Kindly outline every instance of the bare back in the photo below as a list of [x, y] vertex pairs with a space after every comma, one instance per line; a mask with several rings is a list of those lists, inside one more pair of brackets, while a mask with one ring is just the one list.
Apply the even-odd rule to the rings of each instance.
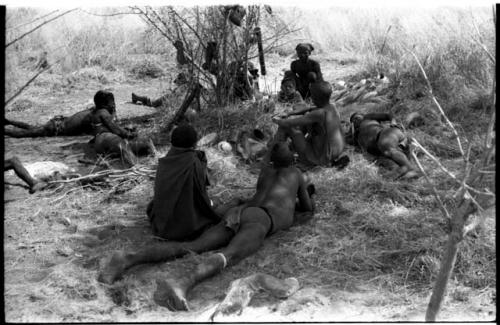
[[329, 104], [309, 114], [314, 114], [319, 116], [317, 119], [317, 123], [313, 124], [311, 138], [312, 146], [318, 160], [319, 164], [328, 165], [332, 159], [336, 159], [343, 151], [345, 143], [340, 122], [340, 117], [334, 105]]
[[303, 178], [301, 172], [295, 167], [278, 168], [264, 167], [260, 174], [255, 195], [247, 204], [248, 207], [258, 207], [265, 208], [272, 218], [274, 225], [274, 230], [280, 230], [289, 228], [292, 225], [297, 195], [301, 199], [300, 193], [306, 192]]

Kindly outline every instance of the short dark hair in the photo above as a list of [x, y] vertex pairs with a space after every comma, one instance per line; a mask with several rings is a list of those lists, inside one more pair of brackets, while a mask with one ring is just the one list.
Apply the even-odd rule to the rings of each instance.
[[293, 162], [294, 157], [293, 153], [289, 148], [288, 144], [285, 142], [279, 142], [275, 144], [274, 145], [271, 150], [270, 160], [273, 164], [274, 167], [289, 167]]
[[312, 97], [317, 99], [321, 101], [328, 101], [330, 98], [332, 93], [332, 89], [331, 84], [325, 81], [316, 81], [318, 82], [311, 83], [310, 87], [311, 95]]
[[105, 90], [98, 90], [94, 96], [94, 100], [95, 108], [97, 109], [104, 108], [108, 108], [109, 103], [112, 101], [114, 105], [114, 97], [113, 93], [110, 92]]
[[352, 123], [355, 116], [360, 115], [362, 118], [363, 116], [364, 115], [358, 112], [353, 112], [355, 113], [351, 114], [349, 121]]
[[198, 136], [196, 131], [191, 125], [187, 124], [183, 124], [175, 128], [172, 133], [171, 138], [171, 144], [176, 147], [185, 148], [190, 148], [195, 146], [198, 140]]

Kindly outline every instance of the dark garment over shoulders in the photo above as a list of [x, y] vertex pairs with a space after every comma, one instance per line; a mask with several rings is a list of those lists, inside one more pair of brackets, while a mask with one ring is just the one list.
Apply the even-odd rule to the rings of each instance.
[[206, 189], [208, 182], [206, 171], [206, 158], [204, 152], [190, 149], [177, 148], [173, 147], [164, 158], [159, 159], [155, 182], [153, 203], [151, 209], [148, 209], [148, 215], [151, 221], [154, 234], [165, 239], [176, 240], [187, 240], [199, 235], [203, 229], [212, 224], [218, 223], [221, 219], [212, 209]]

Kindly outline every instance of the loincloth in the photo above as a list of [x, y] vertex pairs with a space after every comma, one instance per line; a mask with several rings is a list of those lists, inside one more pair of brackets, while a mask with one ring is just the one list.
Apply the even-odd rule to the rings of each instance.
[[[225, 227], [229, 228], [236, 233], [239, 231], [241, 222], [241, 215], [244, 209], [251, 208], [247, 206], [241, 205], [229, 209], [223, 217]], [[263, 210], [268, 217], [270, 221], [270, 227], [268, 233], [265, 235], [268, 236], [275, 232], [274, 225], [274, 221], [272, 215], [267, 208], [268, 207], [264, 207], [258, 206], [260, 207], [252, 207], [257, 208]]]
[[64, 133], [65, 129], [64, 123], [66, 119], [64, 116], [60, 115], [54, 117], [48, 122], [50, 122], [50, 126], [51, 130], [54, 134], [56, 136]]

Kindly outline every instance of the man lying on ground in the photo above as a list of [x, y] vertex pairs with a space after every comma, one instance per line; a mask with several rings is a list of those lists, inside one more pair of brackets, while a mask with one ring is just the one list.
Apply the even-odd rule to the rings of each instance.
[[[134, 166], [136, 159], [135, 154], [140, 155], [146, 155], [155, 152], [150, 139], [138, 139], [136, 133], [125, 129], [116, 124], [113, 120], [113, 112], [115, 112], [115, 105], [114, 96], [111, 92], [99, 90], [94, 97], [95, 106], [91, 113], [90, 119], [91, 119], [92, 133], [95, 137], [91, 141], [96, 152], [100, 154], [109, 154], [113, 156], [120, 156], [130, 166]], [[129, 142], [125, 139], [131, 139]]]
[[[161, 96], [156, 99], [152, 99], [146, 96], [143, 96], [132, 93], [131, 97], [133, 104], [139, 104], [150, 107], [155, 107], [155, 108], [164, 106], [168, 104], [169, 100], [169, 94]], [[174, 93], [179, 93], [184, 92], [189, 90], [189, 83], [185, 74], [180, 72], [174, 81], [174, 83], [178, 87], [171, 91]], [[199, 106], [195, 109], [199, 111], [200, 101], [199, 96], [194, 103]]]
[[4, 160], [4, 172], [10, 170], [14, 170], [15, 174], [29, 186], [29, 193], [32, 194], [38, 191], [43, 189], [48, 186], [48, 184], [31, 176], [29, 172], [26, 169], [18, 158], [14, 156], [14, 157]]
[[[92, 130], [90, 118], [93, 107], [76, 113], [68, 117], [65, 117], [61, 115], [56, 116], [43, 125], [31, 125], [27, 123], [13, 120], [5, 119], [5, 125], [11, 125], [15, 128], [5, 128], [4, 132], [8, 136], [16, 138], [35, 137], [64, 136], [74, 136], [90, 134]], [[117, 114], [113, 111], [114, 116]]]
[[[156, 302], [173, 310], [188, 310], [186, 296], [189, 290], [200, 282], [221, 272], [225, 267], [234, 265], [257, 251], [262, 245], [266, 237], [280, 230], [286, 230], [295, 222], [301, 222], [312, 217], [314, 206], [311, 196], [314, 192], [314, 185], [310, 184], [308, 179], [296, 168], [292, 166], [293, 156], [286, 143], [281, 142], [274, 145], [271, 151], [271, 164], [263, 167], [258, 180], [255, 194], [251, 200], [244, 204], [230, 209], [225, 214], [224, 220], [203, 232], [198, 238], [187, 242], [169, 241], [159, 243], [135, 253], [118, 252], [113, 255], [110, 261], [101, 272], [99, 276], [99, 282], [111, 283], [121, 276], [125, 270], [134, 265], [145, 263], [157, 263], [181, 257], [191, 252], [198, 253], [220, 249], [220, 251], [211, 255], [198, 265], [194, 272], [177, 277], [162, 279], [157, 281], [158, 288], [154, 296]], [[293, 213], [299, 210], [303, 213]]]
[[[353, 142], [363, 150], [375, 156], [382, 157], [386, 157], [397, 163], [400, 167], [399, 175], [396, 179], [400, 178], [407, 179], [415, 177], [419, 175], [414, 167], [410, 162], [404, 151], [407, 151], [407, 138], [395, 121], [392, 115], [388, 113], [371, 113], [367, 114], [353, 113], [349, 119], [353, 128]], [[389, 121], [391, 123], [381, 123]]]
[[[275, 141], [284, 141], [286, 137], [290, 137], [301, 162], [307, 165], [316, 166], [335, 166], [342, 168], [348, 164], [349, 160], [348, 156], [341, 156], [345, 145], [344, 135], [341, 127], [339, 115], [334, 105], [329, 102], [332, 91], [331, 85], [327, 82], [322, 81], [318, 81], [310, 85], [311, 97], [316, 108], [312, 110], [306, 107], [305, 111], [311, 111], [303, 116], [299, 116], [292, 119], [288, 118], [282, 119], [273, 118], [273, 122], [277, 124], [279, 127], [275, 136]], [[289, 116], [298, 112], [293, 112], [286, 115]]]
[[181, 125], [173, 130], [171, 138], [172, 147], [164, 158], [159, 159], [156, 175], [153, 199], [148, 206], [147, 214], [152, 226], [153, 233], [157, 236], [170, 240], [186, 240], [198, 237], [206, 228], [219, 222], [221, 218], [212, 208], [206, 188], [209, 184], [207, 174], [207, 161], [204, 151], [194, 150], [197, 142], [197, 133], [191, 125]]

